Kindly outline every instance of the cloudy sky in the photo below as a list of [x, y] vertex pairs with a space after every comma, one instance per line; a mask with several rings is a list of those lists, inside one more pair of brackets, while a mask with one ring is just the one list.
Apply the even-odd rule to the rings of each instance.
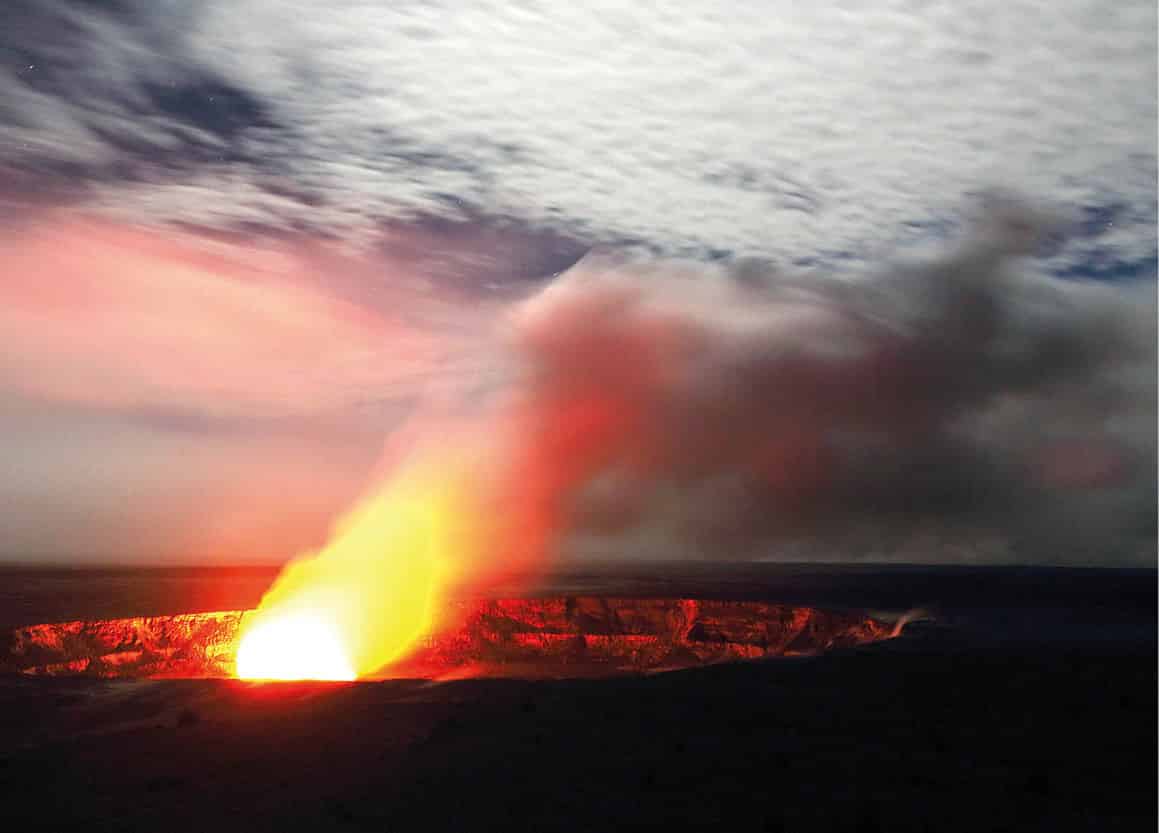
[[[0, 560], [275, 560], [321, 540], [329, 520], [372, 479], [390, 433], [433, 397], [495, 383], [512, 306], [543, 291], [591, 250], [674, 261], [712, 276], [792, 273], [801, 284], [846, 280], [871, 284], [898, 264], [943, 256], [985, 223], [987, 195], [1016, 193], [1053, 218], [1050, 238], [1017, 268], [1071, 303], [1089, 290], [1102, 310], [1152, 305], [1156, 268], [1156, 9], [1153, 1], [995, 0], [775, 3], [478, 2], [270, 3], [259, 0], [14, 0], [0, 29], [0, 437]], [[1047, 482], [1088, 481], [1100, 487], [1058, 498], [1071, 517], [1124, 517], [1153, 540], [1154, 443], [1136, 429], [1153, 417], [1153, 355], [1150, 387], [1132, 381], [1143, 414], [1121, 408], [1060, 432], [1086, 463], [1036, 448]], [[1113, 374], [1138, 376], [1120, 356], [1077, 381], [1086, 415]], [[1129, 471], [1108, 498], [1104, 476], [1073, 475], [1079, 469]], [[1000, 384], [1006, 414], [1030, 394]], [[922, 525], [923, 545], [963, 551]], [[1133, 561], [1138, 555], [1086, 555], [1066, 560]], [[1028, 427], [1002, 421], [1007, 438]]]

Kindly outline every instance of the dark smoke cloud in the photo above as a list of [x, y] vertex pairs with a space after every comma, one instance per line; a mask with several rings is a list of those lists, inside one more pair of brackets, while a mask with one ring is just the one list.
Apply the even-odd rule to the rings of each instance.
[[974, 235], [937, 261], [899, 266], [861, 280], [799, 280], [751, 262], [729, 271], [589, 258], [518, 309], [511, 330], [521, 374], [501, 419], [513, 444], [501, 496], [517, 546], [607, 557], [627, 556], [880, 558], [1108, 563], [1136, 562], [1153, 558], [1155, 522], [1155, 293], [1153, 285], [1131, 288], [1070, 284], [1038, 276], [1020, 264], [1059, 228], [1054, 218], [1007, 198], [986, 203]]

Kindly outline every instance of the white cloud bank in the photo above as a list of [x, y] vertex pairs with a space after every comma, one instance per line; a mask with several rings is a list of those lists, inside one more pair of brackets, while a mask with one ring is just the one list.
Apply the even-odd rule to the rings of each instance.
[[[598, 242], [640, 240], [666, 253], [744, 252], [827, 264], [876, 259], [909, 223], [918, 239], [935, 223], [956, 223], [965, 193], [996, 184], [1066, 206], [1117, 206], [1097, 244], [1077, 244], [1064, 256], [1074, 262], [1109, 256], [1132, 264], [1154, 256], [1156, 182], [1156, 8], [1145, 0], [1106, 5], [1085, 0], [732, 3], [692, 0], [651, 8], [628, 2], [331, 3], [216, 0], [191, 13], [174, 4], [138, 3], [132, 16], [44, 2], [35, 9], [66, 8], [58, 20], [14, 34], [37, 68], [12, 63], [0, 100], [12, 115], [0, 129], [9, 168], [92, 162], [108, 167], [131, 146], [144, 147], [171, 166], [164, 176], [104, 177], [97, 193], [107, 209], [151, 219], [187, 219], [203, 224], [323, 227], [348, 233], [375, 227], [383, 217], [420, 213], [456, 217], [464, 200], [485, 213], [560, 228]], [[206, 78], [228, 85], [194, 117], [187, 100], [156, 91], [190, 89], [200, 101], [215, 91]], [[183, 148], [196, 147], [197, 165], [173, 162]]]

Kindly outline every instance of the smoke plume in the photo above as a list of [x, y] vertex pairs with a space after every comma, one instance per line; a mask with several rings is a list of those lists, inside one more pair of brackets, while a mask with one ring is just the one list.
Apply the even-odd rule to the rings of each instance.
[[508, 332], [514, 367], [480, 430], [501, 436], [478, 483], [486, 483], [494, 534], [484, 551], [489, 564], [535, 564], [544, 556], [874, 559], [1113, 563], [1151, 560], [1155, 535], [1155, 287], [1129, 288], [1063, 282], [1036, 274], [1021, 261], [1060, 231], [1058, 220], [1008, 199], [988, 203], [974, 234], [938, 260], [900, 265], [860, 279], [799, 279], [750, 262], [726, 270], [589, 257], [514, 312]]

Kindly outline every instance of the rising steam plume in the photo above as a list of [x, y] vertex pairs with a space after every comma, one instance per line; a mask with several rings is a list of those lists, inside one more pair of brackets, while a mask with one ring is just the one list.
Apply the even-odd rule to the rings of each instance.
[[972, 235], [937, 260], [893, 266], [863, 279], [801, 279], [751, 264], [723, 270], [598, 258], [586, 260], [513, 312], [509, 333], [516, 370], [482, 432], [504, 438], [485, 478], [504, 524], [486, 557], [508, 564], [514, 553], [535, 560], [560, 554], [740, 559], [797, 553], [801, 557], [1118, 563], [1152, 558], [1155, 524], [1155, 288], [1067, 284], [1035, 273], [1021, 260], [1066, 230], [1057, 219], [1014, 199], [989, 200]]

